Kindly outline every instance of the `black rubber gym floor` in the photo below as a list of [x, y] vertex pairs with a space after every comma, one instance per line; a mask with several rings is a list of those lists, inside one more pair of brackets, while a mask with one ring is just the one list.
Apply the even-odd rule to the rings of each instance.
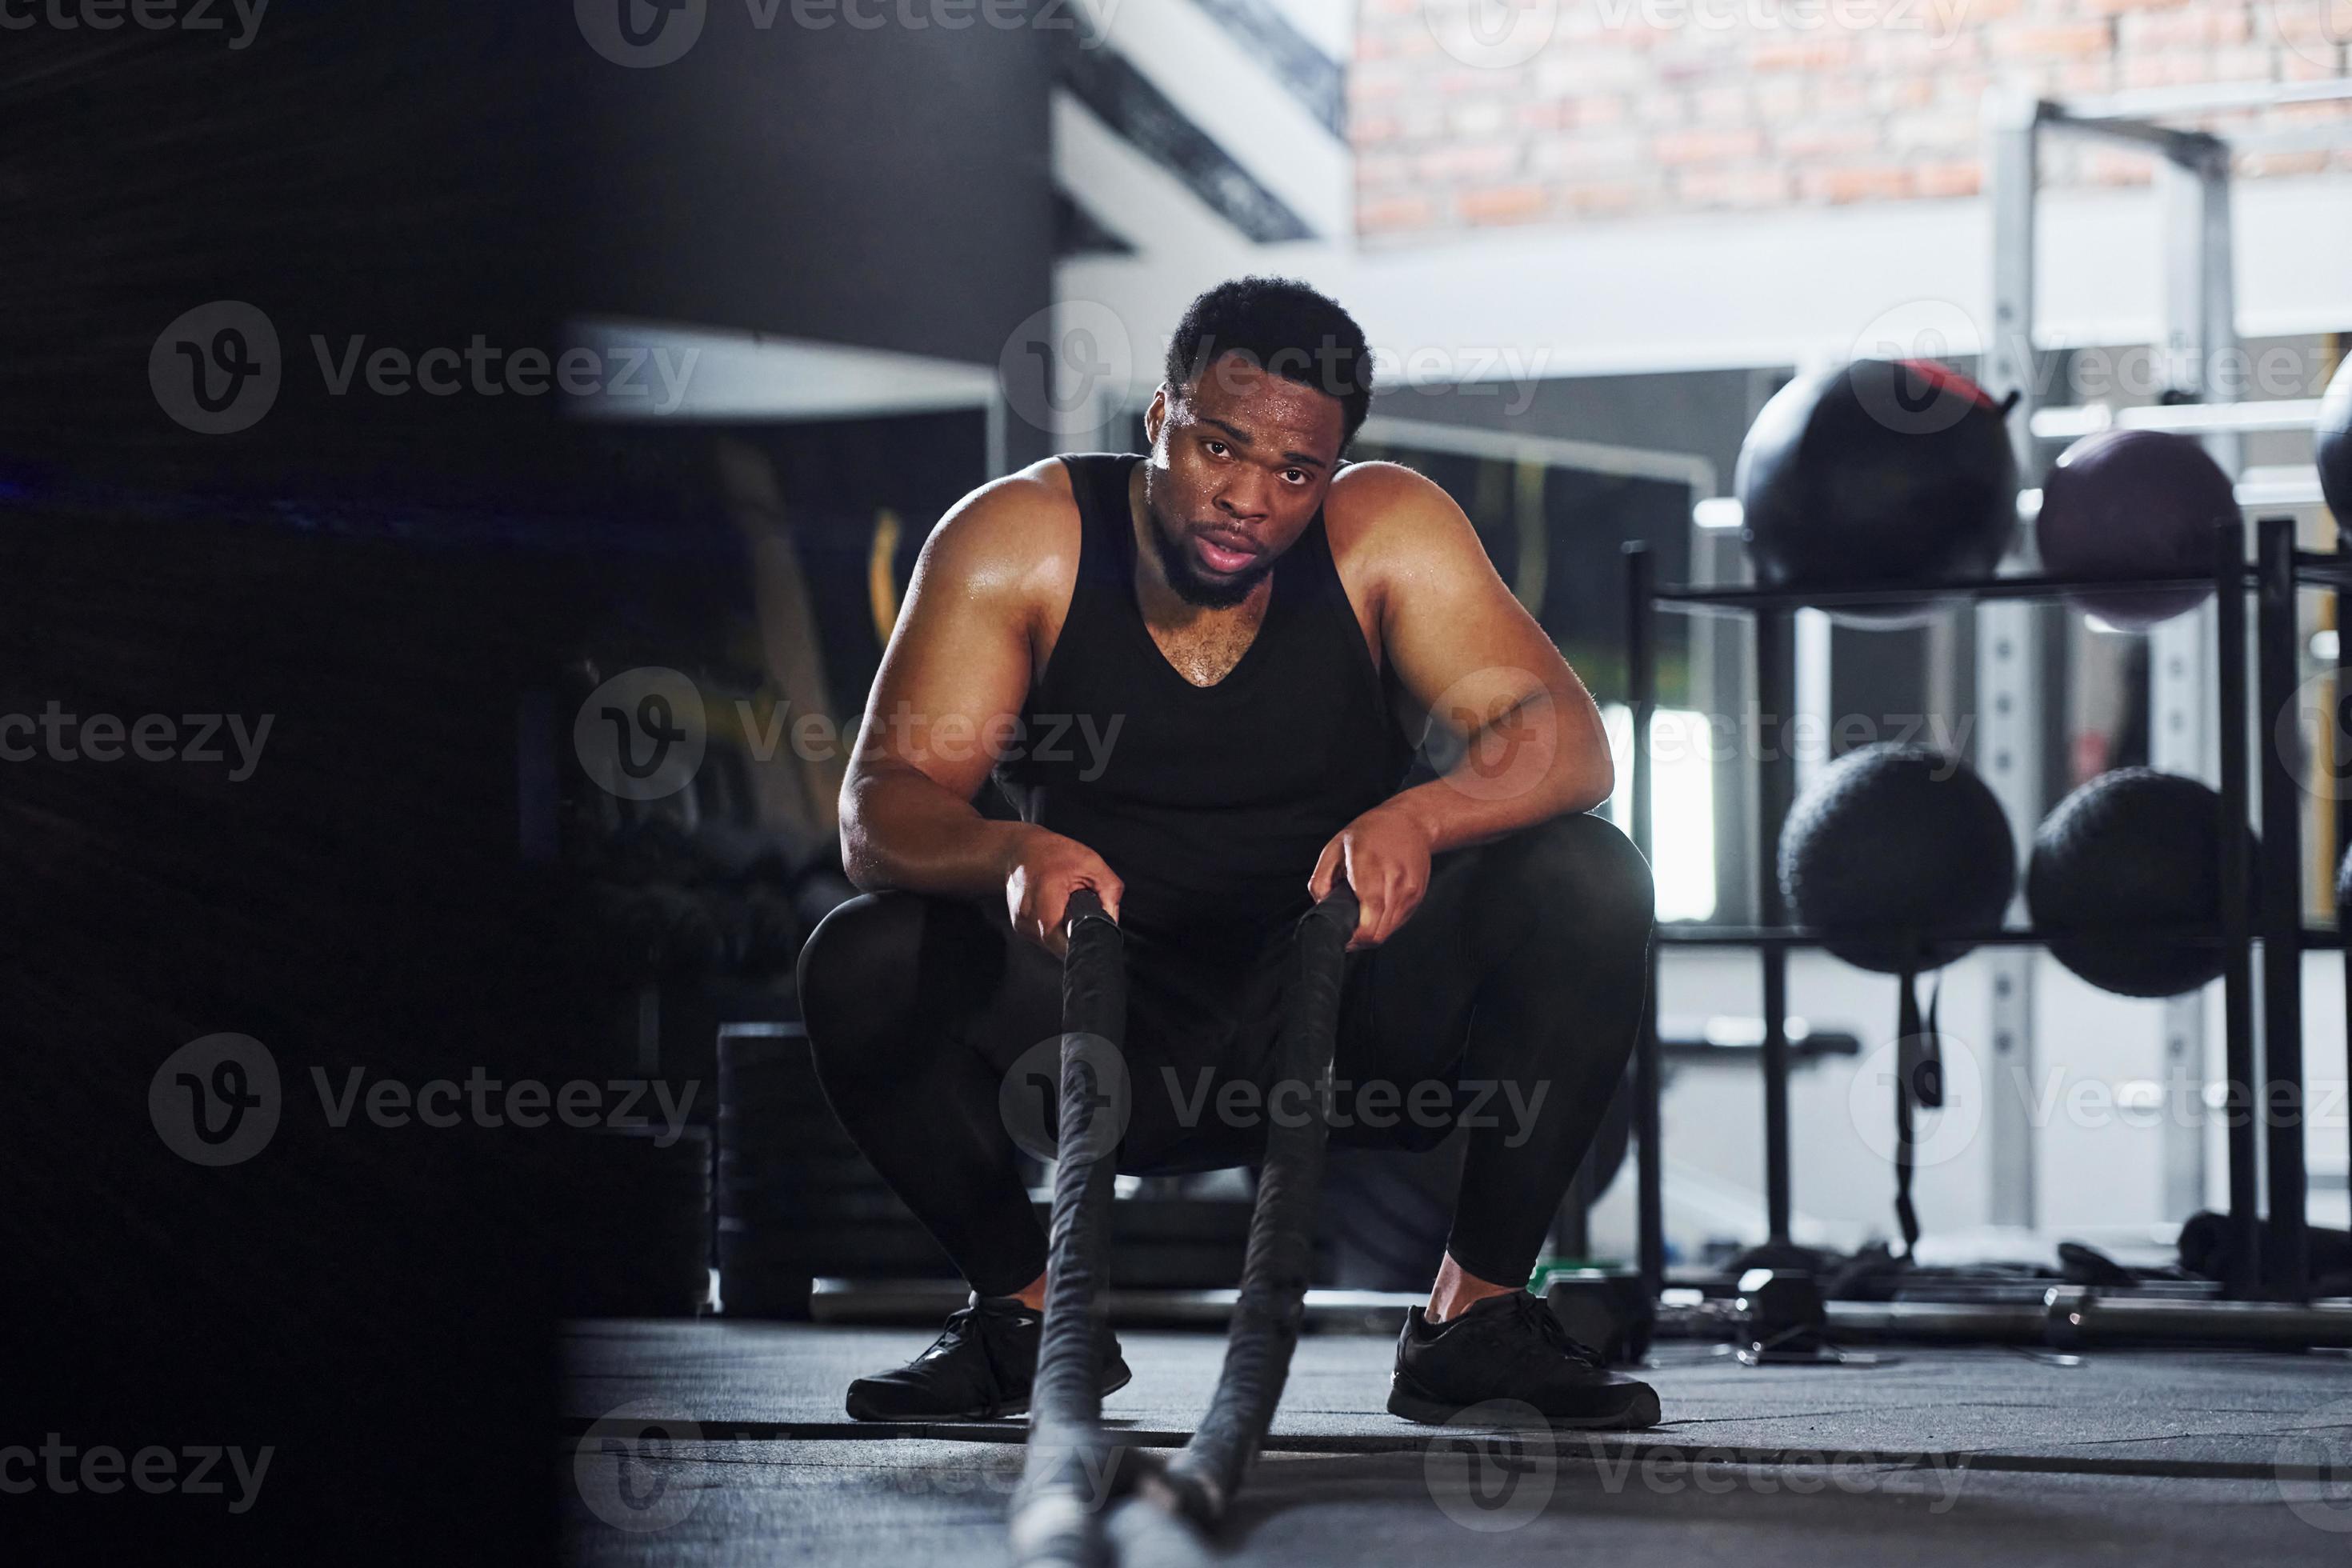
[[[1370, 1336], [1313, 1335], [1301, 1342], [1281, 1413], [1225, 1541], [1225, 1561], [1299, 1568], [1474, 1555], [1482, 1563], [1673, 1563], [1735, 1558], [1748, 1563], [2142, 1562], [2342, 1563], [2352, 1550], [2352, 1356], [2101, 1351], [2078, 1362], [2000, 1350], [1895, 1349], [1876, 1367], [1746, 1369], [1696, 1343], [1664, 1342], [1653, 1354], [1665, 1424], [1643, 1435], [1568, 1435], [1508, 1449], [1513, 1476], [1484, 1470], [1465, 1447], [1382, 1412], [1392, 1344]], [[597, 1322], [577, 1325], [568, 1342], [565, 1456], [614, 1410], [691, 1420], [700, 1434], [651, 1461], [661, 1506], [632, 1511], [578, 1490], [568, 1500], [571, 1554], [580, 1563], [695, 1565], [722, 1562], [989, 1565], [1007, 1561], [1003, 1510], [1021, 1463], [1022, 1422], [900, 1429], [854, 1425], [841, 1415], [841, 1389], [855, 1373], [904, 1359], [929, 1341], [922, 1331], [747, 1324]], [[1106, 1404], [1106, 1420], [1133, 1443], [1180, 1443], [1214, 1381], [1224, 1342], [1217, 1333], [1123, 1332], [1135, 1382]]]

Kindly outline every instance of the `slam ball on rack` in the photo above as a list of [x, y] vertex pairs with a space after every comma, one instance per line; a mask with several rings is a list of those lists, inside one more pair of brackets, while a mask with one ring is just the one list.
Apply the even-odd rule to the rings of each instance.
[[2323, 398], [2315, 431], [2315, 457], [2326, 504], [2340, 523], [2352, 521], [2352, 358], [2347, 358], [2338, 366]]
[[[1860, 360], [1832, 373], [1798, 376], [1769, 399], [1742, 442], [1734, 485], [1743, 509], [1743, 537], [1760, 584], [1772, 588], [1837, 590], [1884, 585], [1927, 585], [1991, 575], [2016, 531], [2017, 474], [2003, 407], [1968, 377], [1928, 360]], [[1839, 606], [1832, 616], [1855, 625], [1895, 627], [1935, 618], [1936, 606]]]
[[2105, 991], [2145, 999], [2177, 995], [2198, 988], [2220, 974], [2224, 956], [2220, 943], [2151, 941], [2159, 929], [2215, 924], [2221, 914], [2220, 839], [2222, 809], [2218, 793], [2196, 780], [2139, 766], [2109, 771], [2080, 786], [2054, 807], [2037, 831], [2027, 874], [2027, 901], [2035, 926], [2053, 935], [2050, 951], [2072, 973]]
[[[2045, 482], [2036, 532], [2044, 571], [2060, 577], [2144, 578], [2210, 573], [2215, 528], [2240, 520], [2231, 480], [2198, 441], [2183, 436], [2154, 430], [2116, 429], [2089, 435], [2065, 449]], [[2209, 584], [2156, 592], [2070, 595], [2070, 603], [2117, 628], [2142, 629], [2181, 614], [2211, 595]]]
[[1779, 846], [1779, 877], [1789, 910], [1798, 923], [1822, 931], [1832, 953], [1860, 967], [1895, 974], [1936, 968], [1964, 954], [1971, 944], [1955, 937], [1998, 929], [2015, 889], [2016, 858], [2009, 825], [1993, 792], [1960, 759], [1934, 746], [1884, 742], [1860, 748], [1827, 765], [1791, 806]]

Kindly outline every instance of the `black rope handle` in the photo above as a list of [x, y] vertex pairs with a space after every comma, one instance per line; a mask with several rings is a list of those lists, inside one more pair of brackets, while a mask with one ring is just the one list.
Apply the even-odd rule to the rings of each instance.
[[[1116, 1148], [1088, 1144], [1084, 1132], [1103, 1104], [1086, 1042], [1123, 1039], [1126, 1005], [1123, 941], [1091, 889], [1077, 891], [1066, 916], [1070, 945], [1064, 973], [1064, 1075], [1047, 1299], [1024, 1476], [1012, 1512], [1014, 1562], [1028, 1568], [1104, 1568], [1114, 1557], [1103, 1506], [1119, 1476], [1100, 1426], [1099, 1364], [1107, 1332], [1108, 1246]], [[1309, 1115], [1271, 1122], [1224, 1366], [1198, 1432], [1146, 1487], [1159, 1500], [1205, 1530], [1223, 1521], [1273, 1421], [1299, 1334], [1328, 1134], [1329, 1079], [1348, 945], [1360, 923], [1360, 902], [1343, 880], [1301, 919], [1296, 932], [1297, 968], [1276, 1054], [1276, 1083], [1305, 1084]], [[1189, 1533], [1161, 1507], [1124, 1509], [1114, 1525], [1119, 1541], [1155, 1559], [1198, 1555]]]
[[1272, 1423], [1297, 1341], [1312, 1261], [1313, 1230], [1328, 1142], [1329, 1081], [1347, 949], [1360, 921], [1360, 902], [1343, 879], [1300, 920], [1296, 934], [1297, 967], [1276, 1053], [1275, 1084], [1305, 1084], [1309, 1115], [1272, 1119], [1223, 1368], [1207, 1412], [1193, 1437], [1167, 1466], [1164, 1481], [1178, 1509], [1205, 1529], [1223, 1520]]
[[1107, 1122], [1115, 1097], [1106, 1092], [1106, 1046], [1114, 1056], [1125, 1039], [1127, 1002], [1124, 938], [1094, 889], [1080, 888], [1066, 906], [1061, 1073], [1047, 1289], [1023, 1479], [1012, 1507], [1011, 1533], [1015, 1563], [1045, 1568], [1099, 1568], [1109, 1561], [1101, 1516], [1111, 1478], [1111, 1453], [1100, 1427], [1100, 1368], [1107, 1338], [1109, 1238], [1118, 1128]]

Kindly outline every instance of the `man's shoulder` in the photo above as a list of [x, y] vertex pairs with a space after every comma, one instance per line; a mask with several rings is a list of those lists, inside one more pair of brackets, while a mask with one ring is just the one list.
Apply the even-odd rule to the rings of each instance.
[[1403, 464], [1384, 459], [1348, 462], [1334, 478], [1329, 494], [1334, 501], [1343, 500], [1358, 505], [1412, 500], [1432, 493], [1443, 496], [1444, 491], [1424, 475]]
[[989, 482], [969, 493], [942, 517], [924, 548], [929, 569], [950, 576], [967, 590], [979, 593], [992, 587], [1023, 594], [1051, 589], [1076, 573], [1081, 531], [1069, 468], [1058, 458], [1048, 458]]
[[1458, 548], [1462, 535], [1475, 538], [1460, 509], [1440, 485], [1412, 468], [1393, 462], [1375, 461], [1349, 464], [1333, 479], [1325, 502], [1326, 527], [1334, 558], [1345, 577], [1380, 583], [1407, 564], [1425, 565]]

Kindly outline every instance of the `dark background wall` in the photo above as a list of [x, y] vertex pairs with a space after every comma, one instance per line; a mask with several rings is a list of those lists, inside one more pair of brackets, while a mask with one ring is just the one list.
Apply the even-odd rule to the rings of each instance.
[[[590, 1003], [611, 989], [566, 926], [561, 889], [523, 855], [517, 790], [533, 710], [588, 650], [717, 658], [750, 600], [742, 546], [727, 521], [709, 432], [579, 426], [549, 397], [331, 395], [310, 343], [561, 349], [566, 320], [592, 311], [886, 346], [982, 362], [1050, 296], [1045, 51], [1030, 31], [772, 33], [738, 37], [743, 8], [713, 5], [710, 36], [677, 65], [625, 70], [587, 47], [569, 7], [425, 4], [270, 7], [248, 48], [180, 32], [10, 32], [0, 78], [0, 714], [268, 714], [270, 740], [249, 779], [200, 764], [38, 757], [0, 764], [1, 1036], [18, 1090], [1, 1251], [24, 1283], [1, 1365], [7, 1441], [276, 1447], [262, 1505], [229, 1524], [183, 1499], [46, 1500], [81, 1539], [154, 1528], [200, 1561], [217, 1530], [229, 1551], [517, 1563], [551, 1557], [556, 1448], [548, 1349], [567, 1233], [597, 1218], [563, 1143], [514, 1132], [326, 1126], [310, 1079], [601, 1078], [616, 1069]], [[216, 1030], [253, 1035], [275, 1055], [288, 1100], [278, 1138], [248, 1163], [215, 1171], [182, 1162], [149, 1125], [149, 1081], [177, 1046]], [[280, 397], [250, 429], [202, 437], [168, 419], [149, 385], [149, 352], [175, 316], [212, 300], [249, 300], [282, 345]]]
[[[762, 31], [741, 5], [714, 5], [696, 46], [671, 64], [633, 70], [598, 56], [564, 6], [471, 6], [432, 0], [408, 6], [276, 7], [241, 51], [197, 34], [15, 32], [1, 76], [12, 111], [0, 176], [8, 218], [0, 252], [0, 453], [22, 464], [155, 472], [176, 482], [347, 480], [405, 494], [446, 475], [545, 500], [604, 496], [607, 478], [586, 455], [609, 443], [563, 430], [553, 397], [331, 395], [310, 338], [419, 352], [483, 337], [498, 350], [560, 349], [568, 318], [603, 313], [900, 350], [994, 366], [1015, 325], [1049, 304], [1054, 219], [1047, 139], [1050, 36], [1030, 28], [803, 30], [785, 5]], [[272, 320], [288, 363], [279, 400], [258, 426], [233, 437], [192, 437], [163, 416], [147, 385], [149, 348], [180, 311], [219, 299], [249, 300]]]
[[585, 190], [579, 302], [583, 310], [742, 328], [926, 354], [993, 366], [1019, 322], [1049, 304], [1054, 220], [1047, 129], [1051, 34], [1023, 27], [797, 29], [785, 5], [772, 29], [757, 29], [741, 5], [712, 5], [701, 37], [677, 63], [652, 69], [604, 69], [586, 86], [580, 152]]

